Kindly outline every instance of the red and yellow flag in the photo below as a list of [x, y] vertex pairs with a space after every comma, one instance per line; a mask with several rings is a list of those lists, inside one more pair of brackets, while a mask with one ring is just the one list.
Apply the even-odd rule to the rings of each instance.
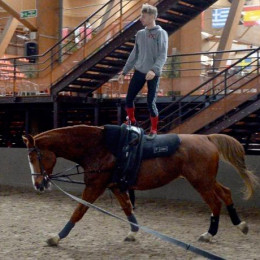
[[247, 26], [260, 25], [260, 6], [248, 6], [243, 8], [244, 14], [243, 20], [244, 24], [244, 26]]

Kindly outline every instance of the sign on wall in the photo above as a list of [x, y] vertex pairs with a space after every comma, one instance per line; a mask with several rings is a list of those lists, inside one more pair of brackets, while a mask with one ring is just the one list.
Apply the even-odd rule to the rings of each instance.
[[20, 17], [21, 19], [25, 19], [30, 18], [37, 17], [37, 9], [33, 9], [31, 10], [24, 10], [20, 12]]

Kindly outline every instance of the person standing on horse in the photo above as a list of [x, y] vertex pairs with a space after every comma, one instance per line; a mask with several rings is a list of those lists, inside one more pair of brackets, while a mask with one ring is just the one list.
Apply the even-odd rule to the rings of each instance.
[[159, 85], [159, 81], [163, 66], [165, 63], [167, 58], [168, 44], [168, 33], [158, 25], [156, 25], [155, 21], [157, 17], [157, 8], [148, 4], [144, 4], [142, 7], [140, 21], [145, 28], [137, 32], [135, 45], [124, 67], [122, 72], [119, 76], [118, 81], [122, 84], [125, 76], [134, 66], [134, 74], [129, 85], [128, 92], [126, 98], [126, 109], [127, 115], [132, 125], [138, 125], [135, 116], [134, 99], [138, 93], [143, 87], [146, 81], [148, 86], [148, 94], [147, 99], [151, 122], [151, 128], [149, 136], [153, 138], [157, 135], [158, 114], [158, 110], [156, 104], [157, 93]]

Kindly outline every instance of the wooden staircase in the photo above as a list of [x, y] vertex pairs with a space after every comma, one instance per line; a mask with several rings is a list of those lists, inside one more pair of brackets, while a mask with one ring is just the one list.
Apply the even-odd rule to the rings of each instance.
[[[135, 34], [142, 26], [139, 20], [140, 10], [143, 3], [147, 1], [138, 1], [138, 3], [131, 7], [114, 21], [108, 25], [91, 40], [87, 43], [76, 53], [72, 55], [59, 66], [56, 67], [52, 73], [53, 80], [51, 90], [52, 95], [57, 96], [60, 91], [65, 91], [81, 93], [87, 96], [100, 87], [119, 72], [121, 71], [129, 55], [133, 48], [135, 41]], [[151, 4], [156, 5], [158, 9], [158, 15], [157, 24], [166, 30], [169, 35], [173, 33], [217, 1], [215, 0], [203, 0], [199, 1], [191, 0], [185, 0], [181, 1], [175, 0], [163, 0], [155, 1], [148, 1]], [[124, 28], [118, 28], [121, 21], [133, 21]], [[82, 58], [75, 67], [69, 68], [74, 60], [79, 60], [78, 56]], [[115, 31], [111, 38], [106, 39], [107, 32]]]

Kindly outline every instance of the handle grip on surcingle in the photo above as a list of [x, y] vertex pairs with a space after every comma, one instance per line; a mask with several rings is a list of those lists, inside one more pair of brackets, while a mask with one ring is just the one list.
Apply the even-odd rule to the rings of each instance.
[[130, 116], [126, 116], [127, 124], [129, 126], [131, 126], [131, 121], [129, 117]]

